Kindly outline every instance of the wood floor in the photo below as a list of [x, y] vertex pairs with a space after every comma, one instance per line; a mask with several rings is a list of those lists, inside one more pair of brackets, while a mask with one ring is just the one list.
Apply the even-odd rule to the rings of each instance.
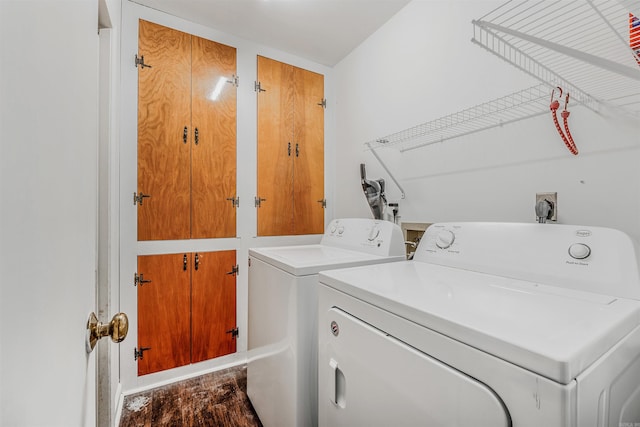
[[246, 365], [231, 368], [125, 397], [119, 427], [194, 426], [263, 427], [246, 394]]

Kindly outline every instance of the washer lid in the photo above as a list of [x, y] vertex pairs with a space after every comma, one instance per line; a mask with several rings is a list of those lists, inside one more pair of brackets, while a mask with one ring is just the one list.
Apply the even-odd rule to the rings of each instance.
[[316, 274], [320, 271], [332, 269], [358, 266], [366, 264], [383, 263], [393, 261], [400, 261], [406, 259], [405, 256], [380, 256], [367, 253], [319, 244], [313, 245], [288, 246], [278, 247], [254, 248], [249, 250], [249, 256], [254, 257], [296, 276], [302, 276]]
[[[562, 288], [425, 263], [399, 262], [388, 264], [321, 272], [319, 278], [320, 282], [435, 331], [563, 384], [567, 384], [595, 361], [640, 323], [640, 301], [626, 299]], [[366, 320], [375, 323], [373, 319]]]

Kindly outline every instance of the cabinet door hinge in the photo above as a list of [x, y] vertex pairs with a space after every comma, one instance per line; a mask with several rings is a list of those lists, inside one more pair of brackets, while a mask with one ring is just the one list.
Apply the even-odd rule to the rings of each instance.
[[320, 106], [322, 106], [325, 110], [327, 106], [327, 102], [326, 98], [323, 98], [320, 103], [316, 104]]
[[133, 201], [134, 205], [139, 204], [141, 207], [143, 204], [143, 199], [146, 198], [150, 198], [151, 196], [152, 195], [147, 195], [142, 193], [138, 194], [135, 192], [134, 191], [133, 197]]
[[259, 93], [262, 92], [266, 91], [266, 89], [262, 89], [261, 87], [261, 83], [259, 81], [255, 81], [254, 84], [254, 90]]
[[233, 74], [231, 79], [226, 81], [228, 82], [227, 83], [233, 84], [235, 87], [239, 87], [239, 76], [237, 76], [234, 74]]
[[149, 68], [152, 68], [152, 66], [144, 63], [144, 56], [140, 56], [139, 58], [136, 52], [135, 57], [135, 64], [136, 68], [137, 68], [139, 64], [142, 70], [143, 69], [146, 67]]
[[238, 276], [239, 274], [239, 265], [237, 264], [233, 266], [231, 271], [226, 273], [227, 275], [231, 275]]
[[143, 275], [141, 272], [140, 274], [134, 273], [134, 286], [137, 286], [138, 284], [141, 286], [142, 286], [147, 283], [151, 283], [153, 281], [149, 280], [145, 280], [143, 277]]
[[234, 198], [227, 198], [225, 199], [232, 202], [232, 207], [234, 208], [238, 208], [239, 206], [239, 196], [238, 196]]
[[267, 200], [264, 198], [256, 197], [254, 198], [255, 202], [255, 207], [257, 208], [261, 207], [261, 202]]
[[236, 327], [232, 329], [225, 332], [232, 335], [232, 339], [234, 339], [238, 337], [239, 335], [239, 331], [238, 327]]
[[150, 347], [141, 347], [139, 351], [137, 348], [134, 348], [134, 361], [141, 360], [143, 359], [143, 355], [145, 351], [147, 351], [151, 349]]
[[327, 203], [326, 199], [321, 199], [323, 200], [319, 200], [316, 202], [321, 203], [322, 207], [326, 209], [327, 205]]

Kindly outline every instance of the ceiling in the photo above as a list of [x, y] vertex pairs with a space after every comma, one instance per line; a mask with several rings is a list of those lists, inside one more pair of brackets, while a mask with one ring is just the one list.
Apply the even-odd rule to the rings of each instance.
[[208, 27], [296, 55], [327, 66], [334, 66], [411, 0], [130, 0], [135, 2]]

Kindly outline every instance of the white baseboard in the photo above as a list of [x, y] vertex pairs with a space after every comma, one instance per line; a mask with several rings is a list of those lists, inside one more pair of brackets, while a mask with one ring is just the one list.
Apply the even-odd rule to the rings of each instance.
[[119, 427], [122, 413], [123, 406], [124, 396], [122, 392], [122, 386], [120, 382], [118, 382], [114, 398], [117, 403], [115, 410], [114, 423], [114, 427]]

